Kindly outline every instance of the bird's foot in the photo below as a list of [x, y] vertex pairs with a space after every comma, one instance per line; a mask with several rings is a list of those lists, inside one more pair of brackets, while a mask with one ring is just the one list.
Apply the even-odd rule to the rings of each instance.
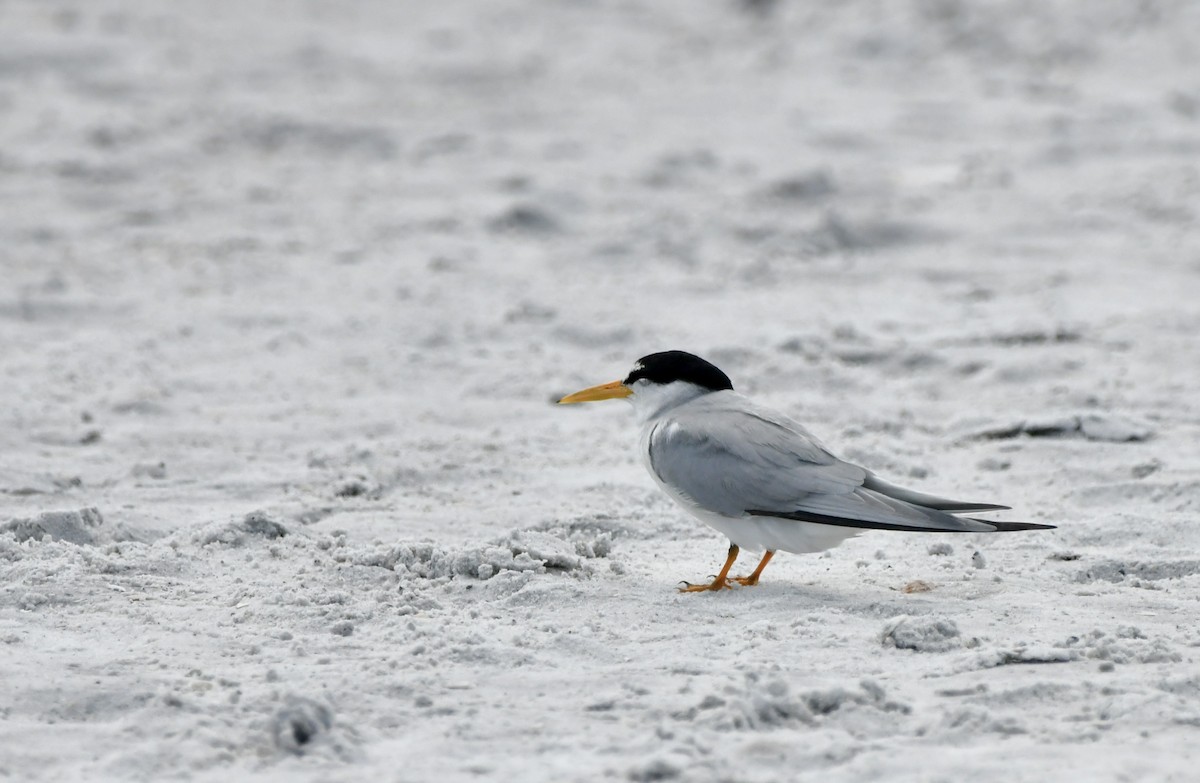
[[729, 579], [717, 577], [711, 583], [699, 584], [693, 584], [685, 581], [681, 583], [682, 586], [678, 588], [680, 592], [688, 593], [692, 592], [715, 591], [726, 589], [733, 589]]
[[734, 581], [743, 586], [753, 586], [758, 584], [760, 576], [768, 563], [770, 562], [774, 555], [774, 550], [767, 550], [756, 569], [748, 576], [742, 577], [734, 577]]

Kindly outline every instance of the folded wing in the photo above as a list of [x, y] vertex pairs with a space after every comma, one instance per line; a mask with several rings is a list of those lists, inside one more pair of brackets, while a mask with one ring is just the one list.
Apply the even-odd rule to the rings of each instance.
[[867, 489], [892, 498], [925, 507], [955, 513], [977, 511], [1008, 510], [1008, 506], [993, 504], [958, 501], [918, 492], [894, 485], [879, 478], [872, 473], [868, 473], [863, 485]]
[[835, 458], [801, 427], [769, 416], [748, 406], [714, 408], [711, 404], [703, 406], [686, 406], [658, 424], [649, 437], [649, 464], [660, 480], [702, 508], [729, 517], [743, 516], [750, 508], [789, 509], [806, 497], [825, 495], [836, 496], [846, 494], [861, 486], [868, 473], [863, 469]]
[[995, 522], [955, 516], [953, 512], [1001, 509], [1005, 506], [954, 501], [908, 490], [882, 481], [863, 468], [836, 458], [799, 424], [731, 393], [720, 392], [701, 398], [705, 404], [684, 407], [658, 424], [650, 435], [649, 454], [651, 468], [663, 482], [702, 509], [729, 517], [763, 516], [848, 527], [935, 532], [988, 532], [1052, 527], [1027, 523]]

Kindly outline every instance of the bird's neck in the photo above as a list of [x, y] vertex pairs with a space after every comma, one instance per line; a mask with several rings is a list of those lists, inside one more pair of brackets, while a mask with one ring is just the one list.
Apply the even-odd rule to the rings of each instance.
[[633, 396], [627, 398], [633, 406], [636, 419], [639, 424], [645, 424], [661, 416], [675, 407], [712, 392], [711, 390], [691, 383], [678, 381], [668, 384], [651, 384], [639, 389]]

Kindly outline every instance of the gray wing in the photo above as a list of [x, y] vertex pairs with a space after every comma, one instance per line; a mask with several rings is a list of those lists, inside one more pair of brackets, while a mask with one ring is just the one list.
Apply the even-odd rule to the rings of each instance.
[[986, 504], [963, 504], [910, 492], [875, 479], [869, 471], [835, 457], [798, 423], [752, 404], [740, 397], [715, 400], [674, 412], [656, 426], [649, 438], [649, 464], [660, 480], [703, 509], [733, 518], [748, 515], [767, 516], [843, 526], [905, 530], [959, 532], [987, 532], [1004, 529], [1003, 524], [958, 517], [935, 508], [915, 505], [907, 498], [926, 498], [966, 510], [981, 510]]
[[1007, 510], [1012, 507], [1002, 505], [962, 501], [958, 501], [918, 492], [889, 483], [868, 472], [864, 487], [880, 494], [916, 505], [953, 513], [977, 511]]
[[800, 424], [769, 418], [747, 406], [715, 409], [708, 406], [695, 411], [679, 411], [658, 424], [650, 436], [649, 453], [651, 467], [660, 479], [704, 509], [735, 518], [757, 508], [788, 510], [805, 498], [816, 495], [841, 496], [861, 486], [868, 471], [830, 455]]

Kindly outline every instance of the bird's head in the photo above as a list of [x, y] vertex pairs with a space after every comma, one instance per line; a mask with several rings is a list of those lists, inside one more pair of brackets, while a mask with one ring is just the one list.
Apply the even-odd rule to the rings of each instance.
[[591, 387], [566, 396], [559, 400], [559, 405], [622, 398], [632, 403], [641, 418], [649, 418], [661, 411], [707, 393], [733, 389], [731, 381], [721, 370], [706, 360], [686, 352], [675, 350], [647, 355], [638, 360], [624, 379]]

